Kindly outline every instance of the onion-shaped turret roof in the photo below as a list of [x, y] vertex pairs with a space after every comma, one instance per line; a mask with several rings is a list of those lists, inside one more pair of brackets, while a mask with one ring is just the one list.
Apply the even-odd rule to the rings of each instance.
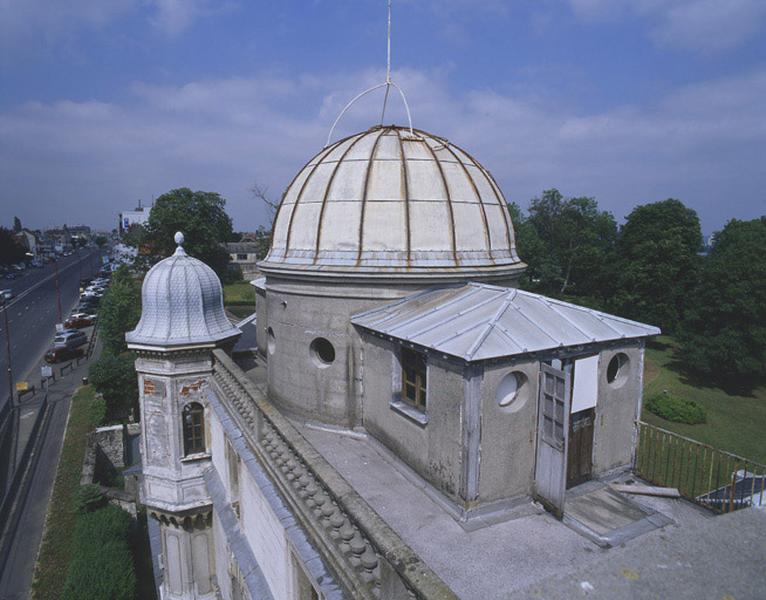
[[162, 347], [189, 346], [216, 343], [236, 336], [241, 333], [227, 318], [224, 311], [222, 287], [219, 279], [213, 270], [203, 262], [187, 255], [182, 246], [183, 236], [179, 231], [174, 238], [178, 246], [174, 254], [153, 266], [145, 277], [142, 288], [142, 314], [138, 324], [134, 330], [125, 334], [129, 347], [149, 346]]

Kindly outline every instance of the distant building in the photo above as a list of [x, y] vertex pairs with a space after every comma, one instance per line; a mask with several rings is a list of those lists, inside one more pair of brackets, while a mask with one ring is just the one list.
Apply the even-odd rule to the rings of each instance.
[[133, 210], [124, 211], [119, 214], [118, 227], [118, 231], [120, 236], [124, 235], [129, 230], [132, 225], [140, 225], [144, 226], [148, 221], [150, 211], [145, 210], [145, 207], [140, 206]]
[[235, 269], [239, 270], [245, 279], [253, 279], [257, 277], [259, 273], [256, 264], [259, 259], [258, 254], [259, 244], [253, 241], [240, 241], [242, 242], [226, 243], [225, 245], [230, 257], [230, 266]]
[[25, 228], [15, 235], [16, 237], [28, 253], [29, 253], [37, 257], [40, 251], [38, 235], [39, 237], [39, 233]]

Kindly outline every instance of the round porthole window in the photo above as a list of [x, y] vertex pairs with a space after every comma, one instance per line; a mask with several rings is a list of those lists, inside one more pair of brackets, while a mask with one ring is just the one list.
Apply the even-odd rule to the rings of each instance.
[[274, 354], [276, 347], [276, 338], [273, 329], [270, 327], [268, 327], [267, 332], [267, 338], [268, 336], [267, 344], [268, 354]]
[[311, 342], [310, 351], [318, 366], [325, 367], [333, 363], [335, 359], [335, 349], [331, 342], [325, 338], [320, 337], [315, 339]]
[[629, 359], [627, 355], [623, 353], [618, 353], [612, 357], [607, 367], [607, 382], [614, 385], [621, 385], [627, 378], [629, 367]]
[[496, 399], [498, 406], [511, 412], [514, 412], [522, 408], [525, 403], [526, 397], [526, 388], [527, 378], [521, 371], [514, 371], [504, 376], [497, 388], [496, 393]]

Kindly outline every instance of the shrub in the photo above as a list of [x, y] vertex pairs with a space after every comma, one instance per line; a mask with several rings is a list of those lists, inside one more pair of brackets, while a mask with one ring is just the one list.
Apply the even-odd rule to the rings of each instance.
[[136, 577], [129, 542], [131, 523], [129, 515], [120, 509], [112, 506], [106, 506], [95, 511], [78, 515], [74, 534], [72, 560], [69, 565], [62, 595], [62, 600], [134, 600], [136, 596]]
[[94, 427], [99, 427], [104, 424], [106, 420], [107, 408], [106, 401], [102, 395], [97, 395], [91, 402], [88, 411], [89, 418]]
[[109, 422], [118, 421], [126, 418], [132, 410], [137, 409], [138, 399], [138, 384], [134, 365], [135, 361], [135, 356], [131, 351], [118, 355], [103, 353], [97, 362], [93, 363], [90, 368], [89, 375], [90, 381], [103, 396], [106, 403], [106, 417]]
[[104, 505], [105, 498], [98, 485], [89, 484], [81, 486], [76, 492], [73, 499], [73, 508], [76, 513], [87, 513], [92, 512]]
[[678, 397], [668, 393], [664, 392], [655, 395], [649, 398], [646, 403], [647, 410], [660, 417], [669, 421], [691, 424], [700, 424], [706, 422], [706, 415], [703, 409], [693, 401]]

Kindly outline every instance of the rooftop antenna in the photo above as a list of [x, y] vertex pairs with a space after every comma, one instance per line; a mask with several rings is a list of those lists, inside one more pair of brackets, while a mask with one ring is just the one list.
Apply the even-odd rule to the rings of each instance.
[[387, 54], [386, 77], [385, 81], [367, 89], [357, 95], [349, 102], [345, 106], [334, 122], [329, 133], [325, 147], [329, 146], [335, 129], [338, 123], [344, 115], [356, 101], [370, 93], [381, 88], [385, 87], [385, 92], [380, 122], [382, 126], [385, 116], [390, 89], [392, 86], [399, 92], [405, 107], [407, 115], [410, 133], [414, 138], [414, 133], [410, 109], [405, 95], [402, 89], [395, 83], [391, 77], [391, 22], [392, 0], [387, 0], [388, 15], [387, 26]]

